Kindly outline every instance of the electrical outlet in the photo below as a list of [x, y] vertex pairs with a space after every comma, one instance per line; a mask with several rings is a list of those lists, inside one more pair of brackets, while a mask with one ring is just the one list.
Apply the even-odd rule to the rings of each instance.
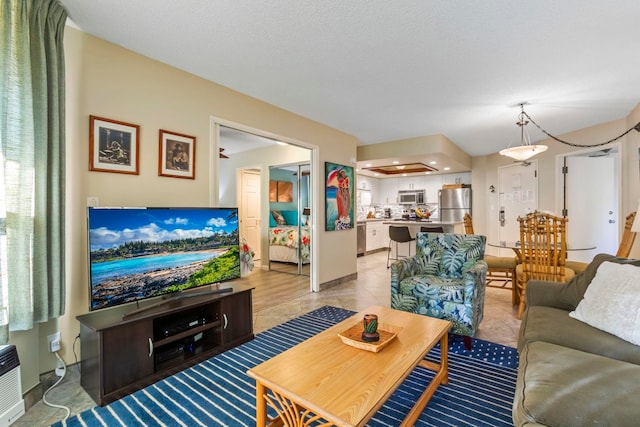
[[54, 352], [59, 351], [61, 347], [61, 337], [59, 332], [55, 333], [47, 336], [49, 351], [53, 353]]

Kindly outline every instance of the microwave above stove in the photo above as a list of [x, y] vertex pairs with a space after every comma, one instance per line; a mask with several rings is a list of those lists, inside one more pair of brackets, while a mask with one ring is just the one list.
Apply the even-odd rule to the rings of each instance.
[[398, 203], [402, 205], [416, 205], [425, 203], [425, 190], [410, 190], [406, 191], [399, 191], [397, 199]]

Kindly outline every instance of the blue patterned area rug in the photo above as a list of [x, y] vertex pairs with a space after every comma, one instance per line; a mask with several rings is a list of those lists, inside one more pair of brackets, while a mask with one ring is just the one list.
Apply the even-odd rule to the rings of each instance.
[[[255, 382], [245, 374], [248, 369], [299, 343], [354, 314], [354, 312], [334, 307], [326, 306], [258, 334], [255, 339], [156, 383], [104, 407], [95, 407], [53, 426], [255, 426]], [[465, 351], [461, 337], [450, 335], [449, 364], [449, 383], [439, 387], [417, 422], [416, 426], [512, 426], [511, 408], [515, 390], [518, 360], [517, 350], [474, 338], [472, 351]], [[369, 422], [368, 426], [397, 426], [406, 415], [426, 384], [434, 376], [431, 371], [417, 367]], [[439, 360], [439, 348], [435, 347], [426, 359]]]

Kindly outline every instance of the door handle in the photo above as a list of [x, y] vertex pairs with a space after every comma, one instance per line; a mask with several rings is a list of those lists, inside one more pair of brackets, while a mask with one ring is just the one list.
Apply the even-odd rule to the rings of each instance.
[[153, 354], [153, 342], [151, 338], [148, 338], [149, 348], [149, 352], [148, 357], [150, 358]]
[[226, 314], [223, 314], [223, 321], [224, 319], [223, 329], [227, 329], [228, 323], [228, 319]]

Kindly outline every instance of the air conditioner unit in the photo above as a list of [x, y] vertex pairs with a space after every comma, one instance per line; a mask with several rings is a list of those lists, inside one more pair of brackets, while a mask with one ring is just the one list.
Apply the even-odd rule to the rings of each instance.
[[20, 365], [18, 354], [15, 345], [7, 345], [5, 346], [0, 346], [0, 427], [8, 426], [12, 424], [25, 413], [24, 401], [22, 395]]

